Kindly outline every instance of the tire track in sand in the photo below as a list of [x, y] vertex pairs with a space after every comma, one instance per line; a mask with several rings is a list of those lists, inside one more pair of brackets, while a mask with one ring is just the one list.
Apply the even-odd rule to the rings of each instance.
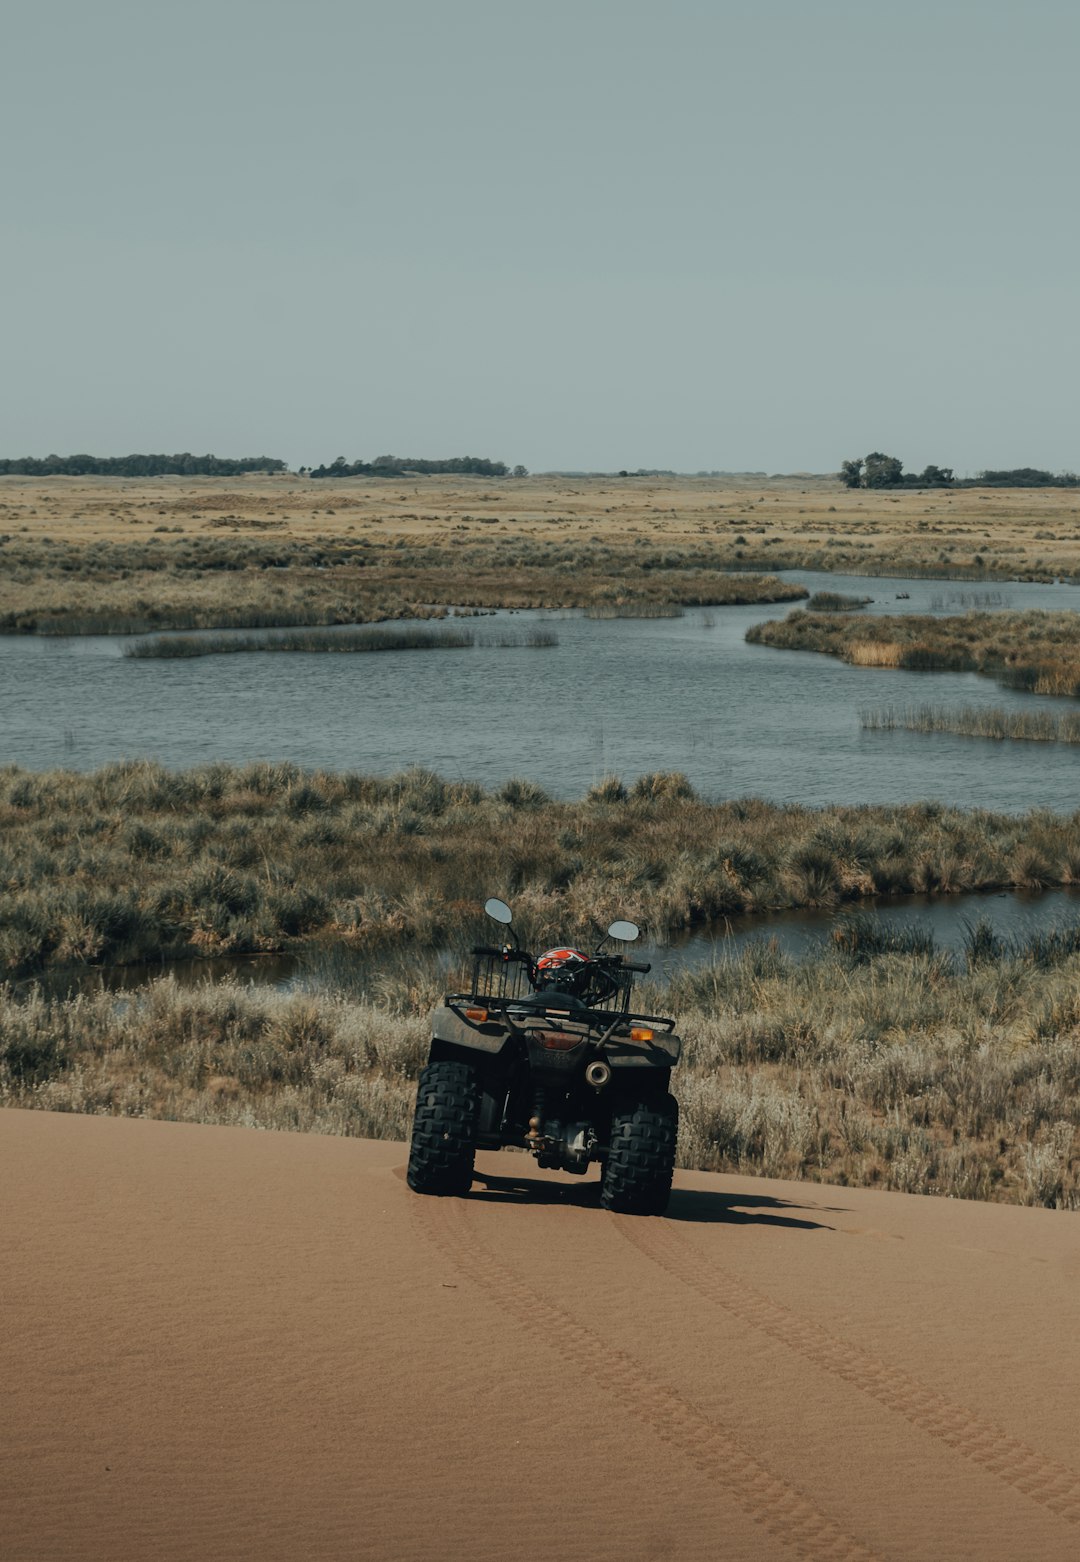
[[621, 1235], [662, 1269], [706, 1300], [721, 1307], [747, 1325], [786, 1346], [812, 1364], [857, 1389], [1062, 1519], [1080, 1525], [1080, 1476], [1071, 1468], [1034, 1450], [996, 1424], [955, 1403], [898, 1368], [849, 1343], [832, 1336], [821, 1326], [800, 1316], [727, 1272], [701, 1268], [705, 1260], [672, 1232], [668, 1223], [642, 1220], [623, 1215], [614, 1217]]
[[881, 1562], [880, 1555], [849, 1535], [801, 1493], [737, 1443], [732, 1433], [650, 1374], [635, 1359], [611, 1345], [563, 1309], [541, 1297], [480, 1238], [466, 1204], [459, 1200], [412, 1198], [410, 1207], [423, 1232], [463, 1277], [481, 1289], [528, 1332], [554, 1342], [573, 1364], [668, 1444], [676, 1446], [693, 1466], [726, 1492], [763, 1530], [807, 1562]]

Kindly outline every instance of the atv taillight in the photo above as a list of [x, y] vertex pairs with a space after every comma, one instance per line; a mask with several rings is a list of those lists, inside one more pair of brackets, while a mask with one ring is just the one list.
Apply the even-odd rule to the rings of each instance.
[[552, 1050], [570, 1050], [584, 1040], [582, 1034], [551, 1031], [545, 1031], [541, 1033], [543, 1047]]
[[464, 1010], [465, 1017], [469, 1020], [475, 1023], [480, 1024], [486, 1023], [489, 1017], [488, 1009], [480, 1007], [469, 1007]]
[[631, 1040], [635, 1042], [645, 1042], [654, 1040], [654, 1029], [644, 1026], [631, 1027], [630, 1034]]

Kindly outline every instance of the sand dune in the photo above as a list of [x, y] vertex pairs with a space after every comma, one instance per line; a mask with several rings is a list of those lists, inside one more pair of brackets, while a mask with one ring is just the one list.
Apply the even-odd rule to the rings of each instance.
[[419, 1200], [404, 1186], [402, 1145], [146, 1122], [1, 1111], [0, 1555], [8, 1562], [42, 1559], [512, 1559], [915, 1559], [1048, 1562], [1080, 1556], [1079, 1225], [1074, 1215], [752, 1179], [679, 1173], [668, 1219], [637, 1220], [600, 1213], [587, 1186], [539, 1173], [523, 1155], [484, 1156], [469, 1200]]

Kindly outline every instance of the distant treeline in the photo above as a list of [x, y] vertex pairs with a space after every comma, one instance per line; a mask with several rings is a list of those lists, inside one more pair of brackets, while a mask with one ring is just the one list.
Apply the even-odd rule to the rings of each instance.
[[1070, 472], [1054, 474], [1044, 470], [1025, 467], [1016, 469], [988, 470], [979, 473], [976, 478], [959, 484], [963, 486], [1038, 487], [1074, 487], [1080, 485], [1080, 477]]
[[44, 476], [57, 475], [93, 475], [131, 477], [151, 477], [168, 475], [189, 476], [197, 475], [232, 476], [248, 472], [275, 472], [287, 470], [286, 462], [263, 456], [236, 459], [220, 458], [213, 455], [196, 456], [186, 452], [177, 455], [137, 454], [120, 457], [96, 457], [84, 453], [63, 457], [54, 454], [43, 458], [0, 459], [0, 474]]
[[953, 468], [928, 465], [920, 474], [904, 473], [901, 459], [876, 451], [865, 457], [844, 461], [838, 475], [846, 487], [869, 489], [891, 488], [964, 487], [1074, 487], [1080, 484], [1080, 477], [1070, 472], [1055, 474], [1045, 470], [1028, 467], [1013, 469], [987, 469], [968, 479], [955, 479]]
[[[137, 454], [120, 457], [98, 457], [87, 454], [0, 459], [0, 475], [90, 475], [138, 477], [210, 475], [226, 477], [251, 472], [286, 472], [289, 466], [282, 460], [263, 456], [232, 459], [211, 455], [197, 456], [187, 452], [175, 455]], [[465, 474], [490, 477], [525, 477], [528, 470], [520, 465], [510, 469], [506, 463], [472, 456], [439, 459], [407, 458], [385, 455], [368, 462], [358, 460], [349, 464], [342, 456], [330, 464], [311, 468], [301, 466], [298, 472], [314, 478], [363, 476], [394, 477], [410, 473], [439, 474]]]
[[349, 463], [341, 456], [332, 463], [308, 470], [308, 475], [314, 478], [366, 476], [399, 476], [408, 473], [437, 474], [464, 474], [493, 477], [527, 476], [525, 467], [515, 467], [512, 472], [506, 463], [472, 456], [466, 456], [442, 459], [406, 458], [387, 455], [376, 457], [371, 463], [360, 460]]

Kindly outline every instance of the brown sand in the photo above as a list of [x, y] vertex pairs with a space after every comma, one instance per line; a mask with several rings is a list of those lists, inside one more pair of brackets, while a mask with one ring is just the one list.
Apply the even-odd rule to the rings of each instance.
[[1077, 1302], [1080, 1226], [1071, 1214], [681, 1172], [667, 1219], [637, 1220], [600, 1213], [591, 1187], [539, 1173], [523, 1155], [484, 1156], [469, 1200], [419, 1200], [404, 1186], [402, 1145], [150, 1122], [1, 1111], [0, 1555], [8, 1562], [42, 1559], [513, 1559], [911, 1559], [1062, 1562], [1080, 1555]]

